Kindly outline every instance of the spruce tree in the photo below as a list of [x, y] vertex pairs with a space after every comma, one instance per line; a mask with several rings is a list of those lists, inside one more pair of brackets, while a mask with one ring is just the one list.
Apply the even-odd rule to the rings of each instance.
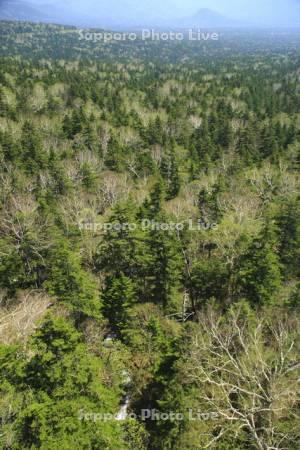
[[276, 233], [276, 227], [270, 221], [263, 229], [257, 239], [253, 241], [248, 250], [241, 258], [238, 273], [238, 281], [242, 294], [255, 306], [263, 306], [261, 305], [276, 303], [276, 295], [281, 285], [281, 266], [278, 254], [278, 243]]
[[102, 297], [103, 307], [102, 309], [104, 317], [108, 319], [111, 329], [120, 337], [122, 334], [122, 330], [124, 330], [128, 321], [128, 312], [130, 307], [132, 307], [135, 300], [135, 294], [134, 285], [130, 278], [127, 277], [122, 273], [106, 278], [106, 285]]

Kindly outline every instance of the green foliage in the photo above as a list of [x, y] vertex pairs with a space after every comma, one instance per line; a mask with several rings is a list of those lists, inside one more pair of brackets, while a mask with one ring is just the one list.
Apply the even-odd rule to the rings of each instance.
[[180, 189], [180, 181], [178, 164], [173, 149], [170, 153], [163, 157], [161, 164], [160, 171], [162, 176], [165, 181], [166, 185], [166, 200], [170, 200], [177, 197]]
[[298, 309], [300, 308], [300, 283], [298, 283], [292, 293], [287, 303], [288, 305], [289, 306], [293, 308]]
[[105, 163], [108, 168], [112, 170], [119, 171], [122, 169], [123, 157], [123, 149], [119, 142], [118, 141], [113, 135], [109, 140], [108, 145], [107, 152], [105, 160]]
[[107, 283], [106, 287], [103, 293], [103, 314], [109, 321], [111, 329], [120, 336], [122, 335], [122, 331], [126, 326], [128, 319], [128, 311], [135, 301], [135, 294], [132, 281], [121, 273], [120, 275], [113, 276], [107, 279], [106, 283]]
[[229, 280], [229, 273], [228, 269], [224, 263], [217, 259], [213, 258], [196, 263], [192, 270], [190, 291], [198, 308], [203, 307], [211, 298], [215, 298], [219, 303], [223, 303], [226, 298]]
[[82, 342], [80, 334], [62, 317], [48, 316], [40, 328], [33, 337], [31, 347], [34, 353], [30, 357], [20, 354], [18, 349], [6, 348], [2, 350], [0, 369], [5, 376], [10, 385], [4, 383], [1, 387], [2, 393], [7, 396], [10, 390], [14, 388], [16, 398], [23, 392], [22, 409], [17, 407], [14, 413], [6, 425], [7, 429], [10, 424], [13, 431], [13, 442], [10, 448], [35, 449], [57, 448], [70, 449], [77, 445], [83, 448], [96, 449], [100, 446], [118, 449], [122, 449], [121, 429], [111, 422], [87, 420], [85, 414], [115, 413], [118, 405], [117, 394], [118, 390], [116, 385], [113, 391], [104, 386], [101, 377], [103, 366], [100, 359], [88, 353], [86, 347]]
[[[179, 286], [180, 288], [181, 277], [182, 257], [181, 259], [180, 249], [177, 237], [174, 232], [167, 232], [163, 230], [150, 232], [149, 243], [151, 253], [153, 257], [150, 265], [149, 272], [151, 283], [149, 295], [151, 301], [160, 303], [166, 308], [171, 308], [176, 306]], [[160, 217], [160, 222], [164, 224], [164, 217]]]
[[298, 198], [286, 201], [278, 215], [276, 220], [279, 230], [279, 252], [280, 260], [284, 267], [284, 272], [289, 276], [299, 276], [300, 272], [300, 203]]
[[110, 276], [123, 274], [133, 280], [137, 290], [145, 282], [146, 272], [151, 256], [147, 250], [146, 240], [146, 236], [143, 230], [137, 226], [136, 209], [132, 201], [130, 200], [125, 204], [117, 205], [108, 221], [111, 225], [111, 229], [106, 232], [95, 256], [96, 265], [98, 270], [102, 270]]
[[[111, 45], [78, 38], [77, 28], [7, 21], [1, 22], [0, 81], [0, 323], [0, 393], [0, 447], [6, 450], [33, 449], [157, 450], [286, 448], [297, 450], [299, 439], [297, 369], [299, 290], [299, 176], [299, 32], [254, 34], [250, 31], [222, 31], [222, 42], [128, 40]], [[191, 408], [207, 414], [218, 408], [219, 420], [191, 421], [186, 414], [182, 421], [95, 420], [92, 414], [117, 413], [126, 396], [129, 412], [151, 407], [164, 412], [187, 412]], [[218, 224], [209, 230], [200, 224]], [[225, 419], [228, 409], [236, 417]], [[191, 221], [200, 227], [189, 230]]]
[[281, 285], [281, 267], [277, 250], [276, 231], [273, 224], [268, 223], [264, 228], [257, 239], [254, 240], [246, 253], [242, 256], [238, 273], [238, 281], [242, 289], [242, 293], [250, 300], [253, 305], [258, 305], [269, 304], [275, 301], [275, 295], [278, 291]]
[[31, 174], [36, 174], [40, 170], [46, 167], [48, 160], [46, 152], [44, 151], [41, 136], [31, 123], [27, 121], [24, 125], [22, 131], [22, 136], [20, 145], [22, 150], [22, 158], [24, 166], [27, 172]]
[[1, 131], [0, 134], [0, 145], [2, 149], [3, 155], [5, 160], [8, 161], [13, 162], [11, 161], [16, 161], [19, 156], [20, 150], [10, 134], [6, 132]]
[[45, 285], [51, 295], [55, 296], [59, 301], [64, 303], [73, 313], [78, 320], [82, 320], [85, 317], [99, 317], [100, 305], [100, 301], [97, 296], [96, 287], [90, 275], [82, 269], [79, 258], [70, 250], [66, 241], [60, 239], [49, 252], [49, 258], [48, 262], [50, 270], [49, 276]]

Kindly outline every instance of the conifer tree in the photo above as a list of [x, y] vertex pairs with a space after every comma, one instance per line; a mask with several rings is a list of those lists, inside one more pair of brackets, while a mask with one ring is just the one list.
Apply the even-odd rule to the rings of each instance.
[[173, 148], [165, 155], [162, 159], [160, 170], [162, 176], [165, 182], [166, 186], [166, 200], [170, 200], [174, 198], [178, 195], [180, 188], [180, 181], [178, 165], [176, 159]]
[[133, 282], [121, 272], [120, 274], [111, 276], [106, 279], [106, 286], [102, 296], [103, 306], [102, 310], [104, 315], [109, 321], [110, 326], [113, 332], [120, 336], [122, 335], [122, 331], [126, 326], [128, 319], [128, 314], [129, 308], [133, 306], [135, 299], [135, 294]]
[[238, 282], [241, 288], [243, 295], [255, 306], [276, 303], [276, 295], [281, 285], [281, 266], [278, 254], [278, 243], [276, 233], [276, 227], [270, 221], [263, 229], [257, 239], [253, 241], [248, 250], [241, 258], [238, 273]]
[[40, 134], [33, 126], [28, 120], [24, 124], [22, 131], [21, 145], [22, 153], [22, 158], [25, 169], [31, 174], [35, 173], [39, 170], [45, 168], [48, 160], [46, 152], [44, 151], [41, 136]]

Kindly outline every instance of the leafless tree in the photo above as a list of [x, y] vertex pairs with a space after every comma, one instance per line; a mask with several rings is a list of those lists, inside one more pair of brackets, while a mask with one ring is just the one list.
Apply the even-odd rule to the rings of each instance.
[[29, 335], [33, 332], [38, 322], [43, 316], [52, 303], [51, 299], [44, 291], [25, 291], [18, 295], [17, 304], [8, 309], [3, 307], [0, 308], [0, 342], [8, 345], [17, 342], [24, 342]]
[[[269, 318], [267, 314], [257, 318], [247, 308], [243, 303], [231, 308], [225, 320], [211, 309], [208, 313], [201, 315], [199, 331], [195, 337], [189, 352], [187, 379], [198, 386], [203, 403], [207, 409], [218, 413], [219, 420], [213, 424], [209, 440], [203, 448], [218, 448], [218, 442], [226, 435], [233, 439], [239, 437], [242, 431], [246, 433], [255, 447], [261, 450], [280, 450], [289, 449], [291, 444], [298, 439], [300, 434], [299, 423], [300, 377], [299, 342], [299, 318], [283, 316]], [[288, 417], [290, 424], [288, 430], [281, 425]]]

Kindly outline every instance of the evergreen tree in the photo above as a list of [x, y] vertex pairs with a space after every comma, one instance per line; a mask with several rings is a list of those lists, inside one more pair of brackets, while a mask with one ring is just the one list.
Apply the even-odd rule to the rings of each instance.
[[160, 177], [153, 187], [150, 193], [150, 199], [146, 199], [143, 204], [140, 210], [139, 214], [139, 218], [148, 219], [152, 220], [157, 217], [162, 210], [163, 202], [165, 198], [165, 189], [163, 181]]
[[15, 143], [12, 137], [9, 133], [0, 131], [0, 148], [2, 148], [3, 154], [6, 161], [10, 161], [10, 162], [14, 161], [18, 158], [20, 153], [20, 149], [17, 143]]
[[276, 237], [276, 230], [272, 223], [268, 223], [264, 228], [257, 239], [253, 241], [248, 250], [241, 258], [238, 273], [238, 282], [242, 290], [243, 295], [254, 305], [261, 305], [276, 303], [276, 295], [281, 285], [281, 267], [278, 254], [278, 243]]
[[113, 389], [105, 387], [100, 376], [104, 369], [103, 364], [99, 358], [87, 352], [87, 348], [82, 342], [80, 334], [64, 318], [49, 315], [44, 321], [31, 340], [30, 345], [31, 352], [27, 357], [17, 348], [0, 348], [0, 371], [2, 380], [6, 379], [5, 383], [1, 383], [1, 394], [8, 400], [9, 391], [23, 403], [21, 411], [15, 404], [15, 409], [9, 423], [4, 426], [4, 430], [14, 436], [12, 448], [32, 449], [43, 449], [56, 448], [71, 449], [79, 445], [82, 448], [124, 448], [121, 430], [117, 423], [91, 420], [85, 421], [83, 416], [87, 413], [108, 413], [115, 414], [118, 408], [118, 403], [120, 392], [116, 385]]
[[162, 158], [160, 170], [163, 179], [164, 179], [166, 186], [166, 200], [170, 200], [174, 198], [178, 195], [180, 188], [180, 181], [178, 165], [176, 159], [175, 154], [173, 149]]
[[170, 309], [178, 307], [177, 302], [179, 293], [179, 289], [181, 285], [182, 271], [183, 264], [181, 250], [177, 236], [174, 231], [169, 231], [163, 227], [165, 222], [168, 227], [168, 219], [163, 213], [155, 215], [154, 219], [159, 228], [150, 229], [149, 238], [149, 247], [152, 258], [149, 268], [150, 284], [149, 294], [150, 300], [161, 305], [165, 308]]
[[24, 124], [22, 131], [21, 145], [22, 151], [22, 158], [24, 166], [27, 171], [32, 174], [46, 167], [47, 161], [47, 155], [43, 148], [41, 136], [37, 130], [33, 126], [30, 122], [26, 121]]
[[105, 163], [106, 165], [110, 170], [119, 171], [121, 170], [123, 161], [123, 151], [122, 147], [118, 141], [114, 136], [111, 136], [108, 142], [107, 148], [107, 152], [105, 158]]
[[61, 237], [50, 250], [48, 254], [49, 272], [48, 279], [45, 284], [50, 294], [54, 295], [59, 301], [64, 303], [72, 312], [78, 323], [85, 318], [90, 317], [98, 318], [100, 310], [100, 303], [97, 297], [96, 287], [90, 275], [82, 269], [79, 258], [68, 248], [68, 244]]
[[284, 271], [287, 276], [299, 276], [300, 272], [300, 204], [299, 199], [290, 199], [282, 205], [281, 210], [277, 216], [276, 221], [278, 226], [279, 236], [279, 248], [278, 246], [280, 260], [284, 267]]
[[148, 281], [149, 265], [152, 258], [147, 241], [147, 235], [136, 216], [136, 209], [130, 198], [129, 201], [124, 204], [116, 206], [112, 215], [109, 220], [110, 228], [103, 236], [103, 240], [99, 246], [95, 255], [95, 262], [96, 270], [104, 272], [108, 281], [114, 277], [118, 278], [122, 275], [130, 279], [133, 283], [136, 294], [141, 301], [144, 299], [148, 291]]
[[199, 309], [205, 305], [210, 299], [215, 298], [219, 304], [223, 304], [227, 294], [229, 278], [229, 273], [225, 264], [216, 258], [202, 261], [196, 263], [193, 268], [191, 274], [190, 287], [190, 291], [193, 298], [193, 304]]
[[118, 336], [122, 336], [122, 331], [126, 326], [128, 319], [128, 311], [135, 301], [135, 295], [133, 282], [127, 277], [121, 273], [120, 274], [108, 277], [106, 281], [106, 286], [102, 296], [103, 300], [103, 315], [108, 319], [111, 328]]

